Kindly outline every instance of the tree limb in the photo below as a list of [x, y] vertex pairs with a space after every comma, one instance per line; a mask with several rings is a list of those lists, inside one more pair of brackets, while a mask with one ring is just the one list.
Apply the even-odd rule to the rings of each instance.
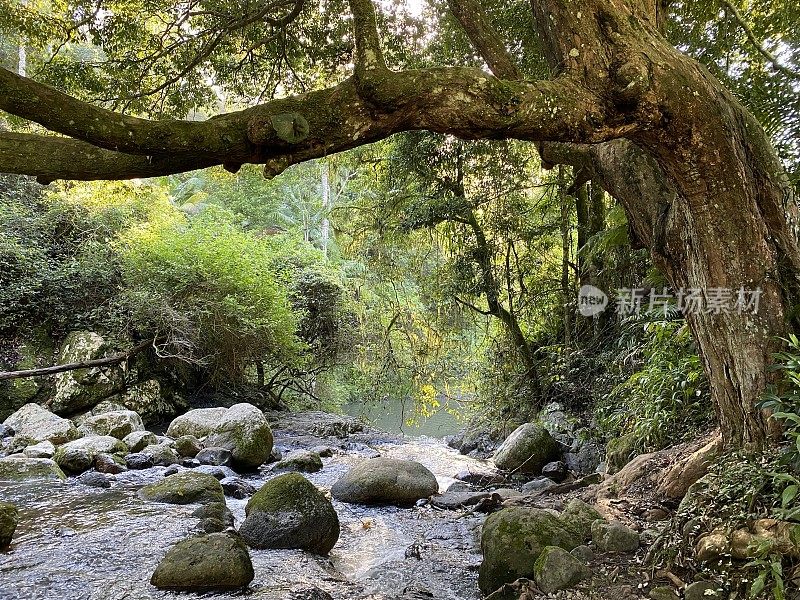
[[0, 372], [0, 381], [31, 377], [46, 376], [69, 371], [88, 368], [113, 365], [123, 362], [152, 344], [154, 340], [146, 340], [128, 351], [103, 358], [83, 361], [41, 368], [7, 372]]
[[508, 51], [499, 33], [495, 30], [481, 4], [475, 0], [448, 0], [449, 8], [464, 30], [469, 40], [482, 57], [493, 74], [500, 79], [515, 80], [522, 80], [523, 76], [514, 59]]

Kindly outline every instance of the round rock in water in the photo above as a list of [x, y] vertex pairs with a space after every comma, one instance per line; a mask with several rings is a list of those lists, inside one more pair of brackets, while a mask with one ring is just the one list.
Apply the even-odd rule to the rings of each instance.
[[387, 458], [375, 458], [364, 461], [352, 469], [336, 482], [331, 490], [333, 497], [339, 501], [358, 504], [393, 504], [403, 506], [413, 505], [417, 500], [427, 498], [438, 492], [438, 483], [432, 472], [418, 462]]
[[253, 548], [292, 548], [303, 549], [316, 554], [327, 555], [337, 542], [340, 531], [338, 516], [331, 503], [313, 484], [298, 473], [287, 473], [267, 482], [249, 501], [246, 507], [246, 517], [239, 531], [246, 543]]
[[248, 549], [239, 536], [226, 533], [214, 533], [193, 537], [179, 542], [169, 550], [152, 575], [151, 584], [160, 589], [166, 589], [198, 592], [202, 591], [236, 589], [247, 586], [254, 579], [254, 572]]
[[231, 451], [225, 448], [217, 447], [211, 447], [199, 451], [194, 457], [203, 465], [222, 466], [226, 466], [230, 464], [232, 457]]
[[141, 453], [135, 453], [131, 454], [128, 454], [125, 458], [126, 465], [128, 469], [137, 470], [152, 468], [155, 464], [152, 456]]
[[104, 488], [111, 488], [111, 481], [105, 474], [94, 471], [90, 471], [82, 474], [77, 478], [78, 482], [89, 487]]
[[224, 502], [224, 492], [218, 480], [213, 476], [193, 471], [187, 471], [171, 475], [159, 482], [147, 485], [139, 490], [139, 497], [148, 501], [175, 504], [183, 504], [217, 502]]

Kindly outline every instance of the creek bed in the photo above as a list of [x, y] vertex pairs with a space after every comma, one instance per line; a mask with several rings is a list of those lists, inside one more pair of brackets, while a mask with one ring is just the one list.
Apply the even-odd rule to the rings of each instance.
[[[335, 600], [417, 598], [433, 597], [439, 600], [478, 600], [477, 568], [480, 563], [478, 535], [482, 517], [477, 514], [459, 518], [461, 512], [439, 511], [428, 507], [410, 508], [356, 506], [333, 501], [341, 523], [340, 539], [328, 558], [293, 550], [251, 550], [256, 577], [248, 590], [235, 593], [180, 594], [156, 590], [149, 583], [151, 573], [172, 544], [194, 533], [197, 520], [190, 515], [197, 505], [181, 506], [143, 502], [135, 493], [142, 485], [162, 479], [164, 467], [121, 474], [109, 490], [85, 487], [72, 478], [65, 483], [39, 482], [0, 485], [0, 498], [17, 503], [22, 516], [11, 549], [0, 553], [0, 600], [136, 600], [176, 598], [244, 598], [285, 600], [304, 597], [300, 590], [316, 587], [330, 593]], [[460, 470], [487, 471], [488, 464], [459, 454], [437, 439], [422, 437], [399, 437], [372, 431], [343, 439], [276, 430], [276, 446], [286, 449], [331, 445], [343, 449], [324, 461], [323, 471], [305, 476], [326, 491], [348, 468], [376, 451], [385, 457], [418, 460], [436, 474], [442, 492]], [[226, 499], [238, 526], [243, 519], [246, 500]], [[265, 470], [243, 477], [257, 488], [274, 475]]]

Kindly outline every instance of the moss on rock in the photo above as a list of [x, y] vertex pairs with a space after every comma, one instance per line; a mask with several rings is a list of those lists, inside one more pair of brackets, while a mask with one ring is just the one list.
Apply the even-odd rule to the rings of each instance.
[[147, 485], [140, 489], [138, 494], [141, 499], [148, 501], [175, 504], [182, 504], [220, 502], [224, 502], [224, 494], [222, 486], [216, 478], [207, 474], [188, 471], [171, 475], [159, 482]]

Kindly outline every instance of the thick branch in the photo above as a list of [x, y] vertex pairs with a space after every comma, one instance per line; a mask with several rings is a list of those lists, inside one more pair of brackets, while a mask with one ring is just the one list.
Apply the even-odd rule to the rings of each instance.
[[356, 57], [355, 57], [356, 77], [361, 78], [388, 71], [380, 45], [380, 41], [377, 29], [377, 24], [375, 8], [372, 0], [350, 0], [350, 5], [354, 20], [353, 31], [354, 29]]
[[114, 365], [123, 362], [152, 344], [152, 340], [148, 340], [125, 352], [116, 354], [108, 357], [48, 367], [18, 371], [4, 372], [0, 372], [0, 381], [30, 377], [46, 376], [69, 371], [88, 368]]
[[[222, 164], [233, 171], [243, 163], [265, 164], [267, 173], [276, 174], [292, 164], [374, 142], [401, 131], [424, 130], [450, 134], [467, 139], [498, 138], [596, 143], [631, 133], [633, 125], [608, 120], [602, 102], [570, 79], [535, 82], [503, 82], [475, 68], [443, 68], [394, 73], [376, 89], [381, 105], [377, 110], [374, 97], [366, 101], [352, 78], [333, 88], [273, 101], [244, 111], [224, 115], [203, 123], [188, 124], [206, 128], [209, 137], [198, 135], [194, 146], [178, 153], [162, 152], [142, 156], [98, 150], [74, 140], [19, 134], [3, 134], [0, 140], [0, 171], [38, 176], [46, 180], [65, 178], [76, 180], [117, 179], [162, 175]], [[158, 128], [165, 138], [180, 138], [188, 123], [138, 120]], [[299, 120], [305, 121], [305, 131], [287, 139], [286, 118]], [[96, 107], [66, 96], [68, 104], [89, 112]], [[97, 108], [110, 120], [126, 117]], [[214, 134], [219, 126], [227, 133], [220, 142]]]
[[0, 132], [0, 172], [23, 174], [36, 176], [39, 183], [46, 185], [57, 179], [78, 180], [131, 179], [174, 174], [220, 164], [212, 158], [204, 160], [202, 156], [163, 156], [153, 157], [125, 154], [102, 149], [87, 143], [68, 138], [18, 133]]
[[500, 79], [519, 80], [523, 77], [515, 61], [506, 48], [501, 37], [491, 23], [481, 4], [475, 0], [449, 0], [448, 4], [453, 15], [461, 25], [470, 41], [482, 57], [493, 74]]

